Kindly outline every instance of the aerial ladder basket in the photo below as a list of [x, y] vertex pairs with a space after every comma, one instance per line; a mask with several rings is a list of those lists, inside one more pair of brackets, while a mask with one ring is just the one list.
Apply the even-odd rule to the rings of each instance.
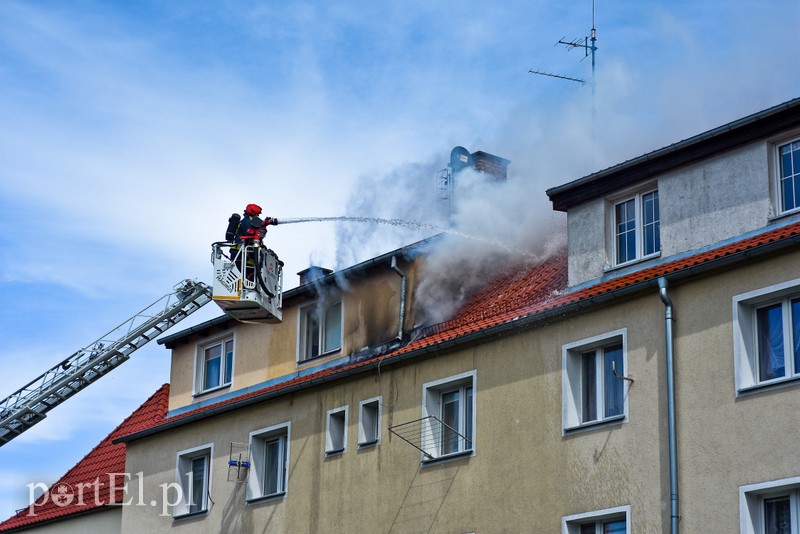
[[212, 244], [212, 262], [214, 266], [213, 299], [227, 315], [242, 322], [269, 323], [280, 323], [282, 319], [282, 303], [283, 263], [273, 251], [265, 246], [257, 239], [243, 239], [241, 243], [219, 242]]
[[211, 301], [211, 287], [201, 282], [186, 280], [175, 286], [174, 291], [162, 297], [91, 344], [79, 350], [0, 402], [0, 447], [45, 418], [48, 412], [114, 369], [129, 359], [132, 353]]

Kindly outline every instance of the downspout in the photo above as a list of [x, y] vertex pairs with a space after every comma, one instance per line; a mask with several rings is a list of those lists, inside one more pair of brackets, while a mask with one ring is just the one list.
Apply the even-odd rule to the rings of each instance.
[[673, 338], [673, 304], [667, 293], [668, 283], [664, 277], [659, 277], [658, 284], [660, 297], [665, 306], [665, 326], [666, 348], [667, 383], [668, 425], [669, 455], [670, 501], [670, 510], [671, 534], [678, 534], [679, 528], [677, 461], [676, 420], [675, 411], [674, 355]]
[[403, 338], [405, 318], [406, 296], [406, 275], [397, 265], [397, 258], [393, 255], [391, 259], [391, 268], [395, 273], [399, 275], [401, 279], [400, 298], [397, 340], [402, 340]]

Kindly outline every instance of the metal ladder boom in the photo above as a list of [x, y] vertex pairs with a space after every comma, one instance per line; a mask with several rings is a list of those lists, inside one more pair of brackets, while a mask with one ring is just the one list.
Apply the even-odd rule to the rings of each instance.
[[131, 354], [212, 300], [212, 289], [202, 282], [186, 280], [176, 285], [172, 293], [165, 295], [94, 342], [76, 352], [0, 402], [0, 447], [44, 419], [49, 411], [128, 360]]

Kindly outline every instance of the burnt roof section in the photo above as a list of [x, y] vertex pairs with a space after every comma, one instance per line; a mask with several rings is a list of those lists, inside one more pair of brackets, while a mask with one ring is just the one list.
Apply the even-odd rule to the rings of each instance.
[[560, 186], [550, 188], [546, 192], [553, 204], [554, 210], [565, 211], [588, 200], [606, 195], [621, 188], [636, 184], [674, 169], [775, 134], [787, 129], [800, 127], [800, 98], [791, 100], [635, 158]]
[[[284, 306], [288, 301], [298, 298], [316, 298], [320, 286], [336, 284], [337, 277], [349, 278], [360, 276], [377, 266], [390, 264], [393, 256], [399, 259], [411, 259], [420, 254], [424, 247], [440, 239], [443, 234], [439, 234], [359, 263], [343, 270], [329, 273], [283, 293]], [[226, 314], [212, 319], [170, 335], [159, 338], [157, 343], [171, 349], [178, 345], [189, 341], [192, 336], [204, 336], [215, 329], [226, 329], [238, 322]]]

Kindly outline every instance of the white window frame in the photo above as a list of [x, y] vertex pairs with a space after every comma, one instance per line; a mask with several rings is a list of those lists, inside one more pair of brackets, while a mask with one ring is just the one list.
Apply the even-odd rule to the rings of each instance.
[[[650, 254], [644, 255], [644, 218], [643, 197], [654, 192], [659, 193], [659, 189], [656, 183], [651, 183], [636, 190], [627, 192], [623, 195], [617, 196], [608, 200], [609, 206], [608, 224], [610, 241], [610, 253], [609, 264], [614, 267], [620, 267], [660, 256], [662, 246]], [[635, 256], [623, 262], [618, 261], [617, 226], [617, 206], [632, 200], [634, 201]], [[660, 206], [661, 202], [659, 194], [659, 242], [661, 246], [660, 231]]]
[[566, 344], [562, 346], [562, 434], [568, 433], [605, 424], [628, 422], [628, 394], [630, 381], [620, 378], [616, 378], [622, 382], [623, 408], [623, 414], [608, 417], [604, 416], [604, 375], [601, 371], [603, 362], [598, 361], [597, 382], [595, 389], [598, 400], [596, 404], [597, 418], [591, 421], [583, 422], [583, 393], [584, 389], [583, 376], [582, 355], [587, 352], [618, 344], [622, 345], [623, 369], [616, 369], [617, 374], [621, 377], [627, 377], [629, 372], [627, 337], [627, 327]]
[[[204, 340], [196, 345], [196, 349], [193, 392], [193, 396], [202, 395], [211, 392], [231, 387], [234, 381], [236, 353], [236, 339], [235, 332], [231, 330], [216, 336]], [[216, 345], [221, 345], [220, 366], [220, 384], [216, 386], [208, 388], [204, 387], [206, 380], [206, 351]], [[225, 345], [229, 340], [232, 344], [231, 366], [230, 381], [225, 383], [225, 370], [226, 358]]]
[[[791, 317], [789, 306], [792, 299], [800, 298], [800, 278], [788, 281], [734, 296], [733, 301], [733, 346], [735, 379], [737, 394], [741, 394], [775, 385], [781, 385], [800, 380], [800, 369], [794, 369], [794, 360]], [[756, 321], [756, 311], [762, 307], [781, 302], [783, 307], [784, 363], [786, 370], [785, 376], [761, 381], [759, 374], [758, 335]]]
[[[310, 304], [300, 307], [298, 313], [297, 362], [299, 364], [314, 360], [321, 357], [327, 356], [341, 352], [343, 346], [344, 328], [344, 314], [343, 301], [340, 297], [331, 299], [322, 299]], [[340, 321], [339, 328], [339, 338], [337, 346], [333, 347], [325, 348], [325, 335], [326, 329], [327, 311], [334, 306], [339, 306], [339, 317]], [[318, 317], [319, 323], [318, 341], [319, 353], [315, 355], [310, 355], [307, 341], [309, 324], [308, 315], [316, 310], [322, 310]]]
[[342, 454], [347, 451], [348, 406], [344, 405], [327, 411], [326, 420], [326, 447], [325, 452], [326, 456]]
[[626, 534], [631, 534], [631, 509], [630, 505], [626, 505], [596, 511], [571, 515], [562, 517], [562, 534], [580, 534], [580, 529], [582, 524], [593, 522], [595, 523], [603, 521], [624, 519], [626, 523]]
[[773, 144], [774, 164], [772, 186], [775, 209], [776, 216], [782, 216], [800, 212], [800, 205], [784, 210], [783, 205], [782, 174], [782, 160], [780, 152], [782, 147], [795, 143], [800, 142], [800, 137], [794, 137], [781, 140]]
[[[288, 491], [291, 426], [290, 421], [253, 431], [249, 433], [250, 456], [250, 465], [247, 476], [246, 498], [247, 502], [276, 498], [285, 496]], [[264, 486], [267, 478], [264, 472], [266, 467], [265, 463], [266, 445], [278, 438], [279, 451], [278, 474], [278, 486], [277, 491], [272, 493], [265, 493]]]
[[[476, 369], [463, 373], [423, 384], [421, 443], [423, 463], [467, 455], [475, 455], [477, 430], [476, 420], [477, 376]], [[459, 390], [459, 428], [455, 429], [458, 433], [469, 439], [471, 443], [458, 437], [457, 450], [453, 452], [443, 453], [441, 449], [441, 440], [436, 437], [443, 429], [434, 427], [429, 417], [433, 416], [442, 422], [442, 395]], [[472, 387], [471, 420], [467, 421], [466, 387]], [[468, 424], [472, 428], [472, 435], [467, 437], [465, 428]]]
[[381, 439], [382, 405], [382, 397], [378, 396], [360, 401], [359, 408], [358, 443], [359, 448], [371, 446], [379, 444]]
[[800, 533], [800, 476], [778, 480], [742, 486], [739, 489], [740, 534], [763, 534], [764, 530], [764, 500], [779, 496], [789, 496], [790, 500], [792, 528], [791, 533]]
[[[210, 509], [210, 496], [212, 485], [212, 479], [213, 443], [211, 443], [180, 451], [176, 454], [176, 483], [181, 492], [180, 499], [173, 507], [172, 518], [178, 518], [186, 516], [192, 516], [207, 513]], [[191, 502], [193, 485], [190, 479], [193, 459], [206, 457], [206, 470], [204, 478], [204, 486], [202, 490], [203, 501], [199, 510], [191, 511], [191, 506], [196, 503]]]

